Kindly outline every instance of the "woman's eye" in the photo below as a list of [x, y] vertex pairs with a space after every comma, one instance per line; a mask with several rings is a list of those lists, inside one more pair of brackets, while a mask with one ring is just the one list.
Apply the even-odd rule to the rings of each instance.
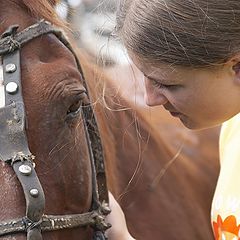
[[166, 85], [161, 83], [157, 81], [151, 80], [153, 86], [158, 88], [161, 89], [172, 89], [178, 87], [178, 85]]

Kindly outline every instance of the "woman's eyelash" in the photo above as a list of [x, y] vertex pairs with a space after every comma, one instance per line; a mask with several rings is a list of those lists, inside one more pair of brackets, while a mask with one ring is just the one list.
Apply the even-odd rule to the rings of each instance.
[[178, 86], [176, 85], [166, 85], [158, 82], [154, 80], [150, 79], [150, 81], [151, 81], [153, 86], [158, 87], [156, 88], [164, 89], [164, 88], [168, 89]]

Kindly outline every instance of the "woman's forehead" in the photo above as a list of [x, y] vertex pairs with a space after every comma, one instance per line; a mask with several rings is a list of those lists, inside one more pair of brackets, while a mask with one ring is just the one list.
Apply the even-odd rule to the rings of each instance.
[[176, 83], [179, 83], [179, 81], [182, 77], [183, 74], [184, 76], [185, 71], [179, 67], [171, 65], [172, 64], [162, 64], [158, 63], [155, 64], [140, 60], [135, 58], [136, 59], [132, 59], [134, 64], [135, 64], [144, 75], [144, 76], [149, 78], [152, 79], [161, 80], [161, 81], [163, 84], [165, 80], [168, 84], [170, 80], [173, 85], [176, 81]]

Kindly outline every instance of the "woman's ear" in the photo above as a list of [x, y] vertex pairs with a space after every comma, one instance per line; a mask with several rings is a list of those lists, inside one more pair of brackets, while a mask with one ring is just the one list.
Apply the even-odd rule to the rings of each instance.
[[232, 70], [234, 71], [234, 79], [236, 83], [240, 85], [240, 60], [239, 62], [235, 62], [232, 66]]
[[232, 57], [232, 58], [228, 60], [226, 64], [227, 64], [231, 71], [234, 76], [233, 77], [235, 83], [240, 85], [240, 54], [237, 54]]

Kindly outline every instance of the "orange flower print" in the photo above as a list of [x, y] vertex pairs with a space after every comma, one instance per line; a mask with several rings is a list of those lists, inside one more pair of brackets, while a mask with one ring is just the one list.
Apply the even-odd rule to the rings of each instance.
[[214, 232], [215, 240], [240, 240], [240, 225], [237, 226], [237, 222], [235, 216], [232, 215], [227, 217], [227, 218], [223, 221], [220, 215], [218, 215], [217, 220], [217, 222], [213, 222], [213, 228]]

